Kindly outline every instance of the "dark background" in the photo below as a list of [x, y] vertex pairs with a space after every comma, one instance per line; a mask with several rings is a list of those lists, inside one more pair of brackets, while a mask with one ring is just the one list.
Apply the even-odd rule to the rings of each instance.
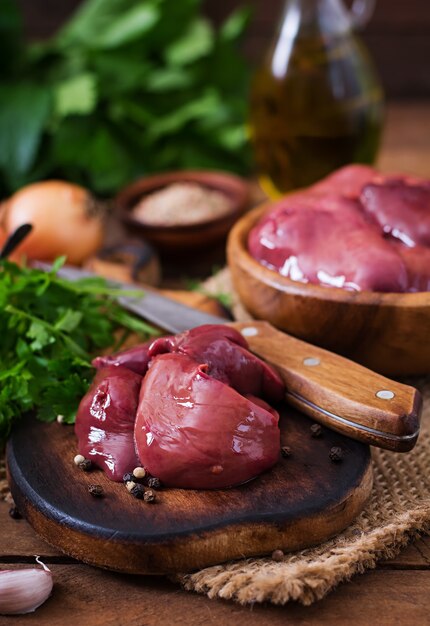
[[[388, 97], [393, 98], [413, 98], [430, 97], [430, 0], [377, 0], [377, 6], [373, 17], [362, 33], [378, 68]], [[80, 0], [17, 0], [24, 11], [26, 33], [33, 39], [40, 39], [52, 33], [80, 2]], [[245, 48], [248, 59], [257, 62], [272, 37], [285, 0], [246, 0], [245, 4], [254, 6], [253, 20], [249, 28]], [[220, 20], [242, 3], [235, 0], [205, 0], [205, 8], [206, 14], [216, 21]], [[177, 3], [182, 0], [170, 0]]]

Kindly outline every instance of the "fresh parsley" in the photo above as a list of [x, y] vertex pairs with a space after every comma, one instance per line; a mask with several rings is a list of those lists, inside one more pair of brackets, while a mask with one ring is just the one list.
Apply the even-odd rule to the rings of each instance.
[[0, 442], [4, 442], [16, 420], [29, 411], [34, 411], [40, 420], [53, 421], [58, 415], [62, 415], [66, 423], [73, 423], [79, 401], [87, 390], [94, 372], [91, 363], [92, 356], [114, 345], [117, 349], [130, 333], [136, 333], [145, 338], [157, 332], [151, 326], [122, 309], [116, 302], [116, 296], [126, 292], [110, 288], [103, 279], [93, 278], [70, 282], [55, 276], [64, 259], [60, 259], [49, 273], [33, 268], [21, 267], [7, 261], [0, 261]]
[[237, 10], [217, 29], [201, 14], [202, 0], [85, 0], [60, 31], [45, 43], [25, 43], [16, 0], [0, 0], [0, 146], [0, 195], [7, 195], [25, 184], [42, 178], [59, 177], [82, 184], [100, 195], [110, 195], [137, 176], [168, 169], [197, 168], [227, 169], [244, 174], [250, 171], [250, 154], [246, 130], [247, 102], [249, 70], [238, 50], [249, 17], [249, 10]]

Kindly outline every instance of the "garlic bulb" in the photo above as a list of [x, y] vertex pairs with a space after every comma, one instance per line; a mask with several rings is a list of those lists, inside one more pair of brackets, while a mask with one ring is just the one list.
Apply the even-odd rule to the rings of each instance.
[[33, 612], [48, 598], [51, 593], [53, 586], [52, 574], [48, 568], [36, 556], [36, 561], [41, 565], [43, 569], [32, 568], [17, 570], [8, 570], [0, 571], [0, 614], [21, 614]]

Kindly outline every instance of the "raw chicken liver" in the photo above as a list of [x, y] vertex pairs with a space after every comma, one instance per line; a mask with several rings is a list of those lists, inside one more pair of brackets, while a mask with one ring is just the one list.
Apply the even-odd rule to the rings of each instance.
[[[227, 326], [205, 325], [172, 337], [158, 339], [112, 356], [95, 359], [95, 365], [100, 366], [92, 386], [80, 404], [75, 427], [81, 453], [106, 471], [110, 478], [118, 480], [137, 465], [143, 465], [167, 485], [189, 488], [209, 488], [226, 487], [250, 480], [273, 465], [278, 458], [280, 443], [277, 413], [261, 397], [273, 402], [281, 401], [284, 393], [284, 385], [278, 374], [249, 351], [246, 340], [235, 330]], [[146, 374], [143, 378], [127, 366]], [[136, 412], [135, 439], [133, 434]]]
[[121, 366], [143, 376], [147, 370], [150, 358], [149, 353], [149, 349], [153, 342], [152, 340], [145, 343], [140, 344], [129, 349], [112, 355], [102, 355], [95, 358], [92, 362], [93, 366], [98, 369], [108, 366]]
[[80, 453], [106, 472], [109, 478], [116, 481], [122, 480], [123, 474], [131, 470], [139, 464], [136, 455], [133, 436], [135, 418], [142, 378], [141, 376], [123, 367], [109, 366], [98, 370], [89, 390], [81, 401], [76, 418], [75, 430], [78, 440], [78, 448]]
[[136, 447], [142, 464], [169, 486], [193, 488], [222, 488], [246, 482], [273, 466], [279, 457], [280, 441], [277, 413], [259, 399], [256, 403], [252, 397], [244, 397], [228, 385], [213, 378], [206, 373], [208, 367], [182, 354], [169, 353], [158, 356], [151, 365], [142, 385], [141, 393], [135, 428]]
[[384, 233], [388, 233], [397, 238], [410, 248], [416, 245], [430, 246], [430, 182], [404, 177], [381, 177], [374, 182], [365, 185], [362, 190], [360, 198], [365, 211], [374, 217], [382, 229]]
[[275, 209], [266, 215], [250, 233], [248, 246], [251, 254], [263, 264], [294, 280], [357, 290], [392, 291], [404, 291], [407, 287], [407, 273], [403, 261], [389, 243], [381, 237], [377, 227], [367, 221], [356, 201], [340, 197], [306, 198], [296, 200], [287, 198], [276, 205]]
[[171, 337], [158, 339], [152, 344], [150, 352], [152, 356], [165, 352], [173, 352], [186, 355], [199, 363], [203, 363], [208, 365], [207, 373], [212, 377], [226, 383], [243, 395], [251, 394], [262, 397], [272, 402], [276, 403], [282, 400], [284, 392], [284, 385], [278, 374], [268, 365], [249, 351], [247, 342], [239, 332], [227, 326], [215, 325], [204, 325]]
[[249, 234], [248, 248], [252, 256], [264, 265], [293, 280], [349, 289], [388, 292], [426, 291], [430, 289], [429, 268], [430, 234], [430, 181], [401, 176], [381, 176], [372, 167], [353, 165], [341, 169], [310, 188], [288, 196], [275, 204], [270, 212], [265, 214]]
[[355, 164], [353, 165], [348, 165], [337, 170], [322, 180], [311, 186], [306, 193], [325, 195], [337, 194], [349, 198], [357, 198], [365, 184], [370, 182], [379, 173], [374, 168], [366, 165]]

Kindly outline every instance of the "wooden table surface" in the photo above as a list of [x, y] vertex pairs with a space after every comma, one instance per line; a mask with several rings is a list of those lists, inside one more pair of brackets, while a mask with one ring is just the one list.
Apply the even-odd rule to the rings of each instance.
[[[63, 556], [37, 537], [25, 520], [12, 520], [9, 515], [10, 505], [0, 501], [0, 569], [16, 568], [35, 561], [33, 555], [39, 554], [52, 570], [55, 583], [54, 592], [51, 598], [33, 614], [23, 617], [0, 617], [0, 625], [17, 624], [30, 624], [60, 626], [164, 626], [212, 624], [242, 626], [290, 624], [306, 626], [315, 625], [339, 626], [344, 624], [385, 626], [418, 626], [430, 624], [430, 537], [418, 539], [394, 559], [381, 563], [376, 570], [357, 576], [349, 583], [343, 584], [323, 600], [307, 608], [291, 603], [284, 607], [261, 605], [243, 607], [234, 603], [209, 599], [204, 596], [185, 592], [164, 578], [126, 576], [103, 571], [83, 565]], [[386, 132], [379, 164], [385, 170], [404, 171], [430, 177], [430, 103], [391, 105], [388, 111]]]

